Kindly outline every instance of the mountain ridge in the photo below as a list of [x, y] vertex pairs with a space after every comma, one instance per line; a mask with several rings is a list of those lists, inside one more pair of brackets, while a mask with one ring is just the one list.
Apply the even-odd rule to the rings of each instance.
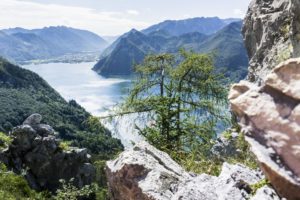
[[163, 30], [167, 31], [168, 32], [174, 36], [178, 36], [187, 33], [193, 32], [197, 32], [209, 35], [214, 33], [221, 29], [228, 24], [235, 21], [240, 21], [241, 19], [230, 18], [228, 19], [221, 19], [217, 17], [195, 17], [197, 18], [192, 18], [181, 20], [166, 20], [160, 23], [151, 26], [145, 29], [141, 30], [142, 33], [148, 34], [154, 31]]
[[[17, 62], [21, 62], [30, 60], [41, 59], [48, 59], [68, 54], [84, 52], [97, 52], [99, 53], [107, 47], [108, 43], [102, 38], [96, 34], [89, 31], [63, 26], [52, 26], [39, 29], [32, 29], [32, 30], [21, 28], [20, 27], [1, 30], [2, 33], [0, 37], [0, 44], [2, 44], [2, 48], [0, 48], [0, 56], [4, 57], [10, 60]], [[3, 36], [5, 33], [5, 37]]]
[[[211, 35], [195, 32], [186, 33], [179, 36], [169, 35], [167, 31], [161, 30], [156, 31], [146, 34], [133, 29], [120, 37], [101, 54], [99, 62], [93, 67], [93, 70], [100, 74], [105, 76], [116, 75], [130, 75], [133, 71], [133, 65], [140, 63], [147, 54], [168, 53], [177, 53], [181, 47], [187, 50], [192, 50], [201, 53], [217, 53], [216, 58], [216, 67], [225, 67], [227, 71], [232, 72], [237, 70], [234, 76], [238, 75], [238, 79], [243, 78], [246, 74], [246, 68], [248, 65], [247, 53], [244, 46], [241, 32], [242, 22], [238, 22], [234, 22], [223, 27], [222, 29]], [[230, 76], [233, 73], [226, 73]]]

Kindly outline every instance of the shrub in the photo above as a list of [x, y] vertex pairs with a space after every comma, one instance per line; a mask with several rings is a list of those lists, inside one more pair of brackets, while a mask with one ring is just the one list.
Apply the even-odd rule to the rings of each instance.
[[0, 199], [12, 200], [33, 199], [39, 200], [40, 199], [48, 199], [50, 195], [46, 192], [42, 193], [39, 193], [31, 189], [28, 184], [24, 177], [7, 170], [6, 166], [2, 163], [0, 163]]
[[59, 148], [65, 151], [66, 151], [70, 150], [70, 146], [72, 142], [68, 141], [60, 141], [59, 146]]
[[12, 138], [6, 134], [2, 132], [0, 132], [0, 148], [5, 148], [9, 145], [11, 144], [12, 140]]

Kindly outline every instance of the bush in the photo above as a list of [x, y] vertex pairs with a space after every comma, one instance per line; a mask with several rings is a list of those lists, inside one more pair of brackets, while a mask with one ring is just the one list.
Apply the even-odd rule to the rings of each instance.
[[66, 151], [70, 150], [70, 146], [72, 142], [68, 141], [60, 141], [59, 146], [59, 148], [65, 151]]
[[13, 139], [6, 134], [2, 132], [0, 132], [0, 149], [2, 148], [6, 148], [7, 146], [11, 144], [12, 140]]
[[76, 200], [79, 198], [87, 198], [93, 194], [93, 190], [92, 186], [88, 185], [83, 187], [84, 188], [79, 189], [73, 185], [73, 181], [71, 178], [70, 182], [66, 182], [65, 180], [61, 180], [62, 185], [61, 189], [58, 189], [57, 192], [56, 196], [53, 198], [56, 200]]
[[12, 172], [7, 170], [6, 166], [2, 163], [0, 163], [0, 199], [11, 200], [33, 199], [39, 200], [40, 199], [48, 199], [50, 195], [46, 193], [48, 192], [40, 193], [39, 193], [31, 189], [23, 176], [17, 175]]
[[80, 189], [74, 186], [72, 182], [73, 181], [71, 178], [70, 182], [67, 182], [63, 180], [61, 180], [62, 185], [61, 189], [58, 189], [55, 196], [52, 198], [55, 200], [75, 200], [79, 199], [94, 200], [108, 200], [107, 191], [107, 189], [101, 187], [100, 188], [98, 184], [94, 183], [90, 185], [87, 185]]
[[[223, 157], [219, 157], [214, 155], [210, 151], [213, 145], [213, 141], [209, 144], [201, 146], [202, 148], [188, 154], [170, 154], [172, 158], [173, 158], [187, 170], [199, 174], [204, 173], [216, 176], [220, 174], [223, 163], [227, 162], [231, 164], [235, 164], [239, 163], [244, 165], [252, 169], [256, 169], [259, 167], [257, 163], [254, 154], [250, 150], [250, 146], [245, 140], [243, 133], [240, 133], [234, 142], [234, 148], [238, 150], [238, 154]], [[227, 130], [224, 134], [226, 139], [231, 139], [231, 132]]]

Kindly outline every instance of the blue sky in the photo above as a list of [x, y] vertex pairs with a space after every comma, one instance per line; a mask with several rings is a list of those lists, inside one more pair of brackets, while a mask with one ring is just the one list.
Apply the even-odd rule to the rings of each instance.
[[64, 25], [89, 30], [101, 35], [119, 35], [133, 28], [142, 29], [159, 22], [169, 19], [182, 19], [196, 17], [206, 17], [217, 16], [221, 18], [242, 18], [244, 15], [251, 0], [0, 0], [0, 29], [12, 27], [39, 28], [46, 26], [51, 26]]

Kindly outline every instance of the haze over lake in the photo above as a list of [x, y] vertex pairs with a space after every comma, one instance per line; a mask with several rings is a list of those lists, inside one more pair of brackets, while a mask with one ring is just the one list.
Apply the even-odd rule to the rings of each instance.
[[74, 99], [89, 112], [94, 115], [97, 116], [105, 115], [107, 109], [115, 105], [126, 95], [127, 89], [130, 83], [130, 80], [126, 78], [105, 78], [99, 75], [95, 72], [91, 70], [95, 63], [93, 62], [86, 63], [77, 63], [73, 64], [67, 63], [59, 63], [37, 64], [24, 65], [23, 68], [25, 68], [35, 72], [43, 78], [67, 100]]

